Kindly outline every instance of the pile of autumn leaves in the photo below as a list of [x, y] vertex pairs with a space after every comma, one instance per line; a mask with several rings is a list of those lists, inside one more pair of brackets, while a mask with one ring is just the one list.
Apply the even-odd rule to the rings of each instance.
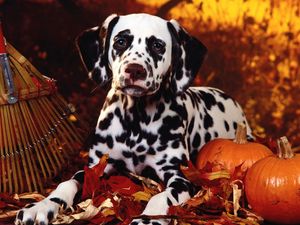
[[212, 172], [213, 165], [208, 164], [203, 170], [198, 170], [190, 162], [187, 167], [182, 166], [181, 171], [199, 190], [195, 196], [183, 204], [178, 206], [171, 206], [167, 215], [141, 216], [142, 211], [151, 197], [159, 192], [163, 191], [164, 187], [152, 180], [134, 174], [120, 175], [115, 175], [108, 178], [103, 178], [103, 171], [107, 164], [107, 156], [103, 156], [98, 164], [92, 168], [85, 167], [85, 179], [83, 188], [82, 199], [88, 199], [77, 205], [77, 207], [65, 215], [61, 215], [56, 222], [56, 224], [73, 222], [75, 220], [84, 220], [89, 221], [89, 224], [101, 224], [109, 222], [122, 225], [129, 224], [135, 218], [140, 218], [145, 217], [151, 219], [171, 219], [173, 223], [189, 225], [187, 224], [257, 224], [261, 222], [261, 218], [250, 212], [243, 207], [244, 202], [243, 195], [243, 182], [237, 178], [243, 176], [241, 168], [237, 166], [236, 170], [232, 176], [225, 170], [221, 170], [216, 172]]
[[[83, 201], [59, 215], [57, 219], [53, 224], [68, 224], [76, 222], [76, 224], [103, 224], [107, 223], [111, 224], [126, 225], [130, 223], [132, 219], [145, 217], [151, 219], [170, 219], [172, 224], [185, 224], [183, 225], [206, 224], [222, 225], [239, 224], [248, 225], [261, 223], [262, 219], [249, 211], [245, 207], [245, 201], [243, 191], [243, 182], [239, 179], [244, 176], [241, 167], [237, 167], [234, 173], [230, 176], [226, 170], [214, 171], [212, 169], [214, 165], [208, 163], [204, 169], [200, 170], [196, 169], [190, 161], [187, 167], [182, 166], [181, 170], [185, 177], [191, 181], [198, 189], [198, 193], [186, 202], [178, 206], [171, 206], [167, 215], [143, 216], [141, 214], [147, 203], [152, 196], [164, 190], [163, 185], [144, 177], [133, 174], [119, 175], [113, 175], [107, 178], [103, 177], [103, 172], [107, 164], [108, 155], [103, 156], [98, 164], [92, 168], [85, 167], [85, 177], [82, 195]], [[34, 195], [30, 194], [28, 198], [27, 194], [18, 196], [19, 200], [5, 195], [0, 195], [0, 213], [1, 211], [1, 202], [4, 204], [2, 209], [8, 205], [15, 207], [14, 213], [20, 208], [24, 207], [25, 203], [31, 203], [33, 199], [40, 200], [44, 197], [38, 194]], [[11, 220], [15, 216], [12, 213]]]

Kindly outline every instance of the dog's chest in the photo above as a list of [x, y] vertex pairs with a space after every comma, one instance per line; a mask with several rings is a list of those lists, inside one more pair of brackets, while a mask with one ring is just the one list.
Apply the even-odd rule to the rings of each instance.
[[[117, 149], [120, 155], [119, 157], [124, 159], [130, 167], [129, 170], [140, 170], [144, 167], [160, 160], [166, 153], [167, 149], [179, 146], [179, 140], [182, 139], [184, 127], [184, 123], [182, 118], [176, 110], [176, 108], [171, 101], [167, 102], [164, 98], [154, 101], [141, 101], [131, 102], [130, 99], [119, 97], [118, 101], [111, 104], [101, 113], [103, 117], [99, 122], [98, 131], [102, 136], [106, 136], [112, 137], [113, 143], [109, 147], [115, 150]], [[108, 122], [106, 121], [110, 118]]]

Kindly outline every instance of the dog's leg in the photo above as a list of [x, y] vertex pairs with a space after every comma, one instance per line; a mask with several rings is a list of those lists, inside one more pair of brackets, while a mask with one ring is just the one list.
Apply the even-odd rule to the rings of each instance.
[[[170, 205], [178, 205], [188, 200], [192, 196], [194, 189], [191, 183], [180, 175], [174, 175], [170, 177], [167, 183], [167, 188], [162, 192], [156, 195], [151, 198], [142, 214], [145, 215], [167, 215], [168, 210]], [[158, 225], [165, 225], [171, 222], [167, 219], [151, 220], [150, 222], [149, 219], [136, 219], [132, 221], [131, 225], [153, 224]], [[165, 177], [171, 174], [178, 174], [178, 171], [174, 171], [174, 173], [167, 171], [168, 175], [165, 175]]]
[[84, 179], [84, 171], [80, 170], [70, 180], [60, 183], [56, 189], [45, 199], [39, 202], [31, 204], [26, 207], [18, 212], [15, 222], [15, 224], [20, 224], [31, 225], [35, 224], [40, 225], [46, 225], [52, 221], [57, 215], [61, 207], [64, 210], [69, 207], [73, 205], [76, 196], [81, 190]]

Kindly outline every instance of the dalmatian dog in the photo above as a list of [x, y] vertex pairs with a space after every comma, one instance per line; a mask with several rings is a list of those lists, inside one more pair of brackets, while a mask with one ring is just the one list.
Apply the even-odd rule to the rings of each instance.
[[[116, 171], [128, 171], [162, 181], [166, 187], [164, 191], [152, 197], [143, 212], [144, 215], [158, 215], [167, 214], [169, 205], [178, 205], [189, 199], [194, 193], [193, 185], [186, 179], [180, 171], [179, 167], [186, 164], [188, 160], [194, 161], [199, 150], [204, 144], [215, 138], [233, 138], [235, 134], [238, 123], [242, 122], [246, 125], [248, 134], [252, 134], [240, 105], [227, 95], [218, 89], [206, 87], [189, 87], [205, 57], [207, 49], [201, 42], [191, 36], [174, 20], [167, 21], [158, 17], [146, 14], [132, 14], [124, 16], [110, 15], [101, 26], [84, 31], [77, 39], [77, 43], [83, 63], [88, 71], [88, 76], [101, 85], [111, 83], [111, 88], [107, 96], [99, 117], [92, 145], [89, 151], [89, 166], [92, 167], [98, 163], [103, 154], [109, 154], [108, 165], [105, 170], [106, 175]], [[38, 203], [32, 204], [18, 212], [15, 223], [29, 225], [33, 224], [46, 225], [55, 219], [61, 206], [65, 208], [73, 205], [76, 194], [80, 192], [84, 178], [84, 171], [79, 171], [69, 180], [62, 183], [46, 198]], [[167, 224], [168, 220], [158, 220], [134, 219], [131, 225], [150, 224], [156, 225]]]

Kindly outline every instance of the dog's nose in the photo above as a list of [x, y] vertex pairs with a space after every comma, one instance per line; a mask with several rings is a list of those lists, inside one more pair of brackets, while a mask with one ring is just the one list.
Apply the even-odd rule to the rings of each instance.
[[145, 69], [142, 65], [134, 63], [130, 64], [128, 64], [125, 70], [125, 72], [129, 74], [130, 75], [130, 79], [134, 80], [132, 81], [141, 80], [145, 80], [146, 78], [147, 73]]

